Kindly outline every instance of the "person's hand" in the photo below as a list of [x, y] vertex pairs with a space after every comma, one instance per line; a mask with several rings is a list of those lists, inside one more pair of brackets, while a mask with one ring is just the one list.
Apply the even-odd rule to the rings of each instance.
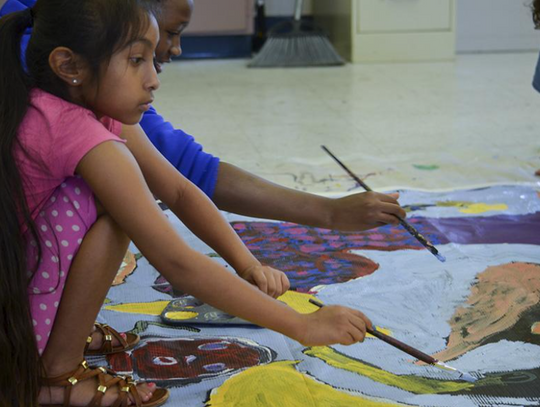
[[283, 272], [270, 267], [259, 264], [257, 265], [253, 265], [243, 270], [238, 272], [238, 275], [248, 282], [258, 287], [261, 291], [274, 298], [277, 298], [287, 291], [290, 287], [290, 283], [287, 276]]
[[332, 200], [331, 203], [331, 213], [330, 228], [343, 231], [359, 231], [366, 230], [388, 224], [397, 225], [399, 221], [393, 214], [405, 219], [406, 213], [396, 200], [400, 197], [398, 193], [389, 194], [385, 194], [374, 192], [364, 192]]
[[372, 323], [362, 312], [349, 308], [341, 306], [330, 305], [324, 307], [313, 313], [302, 315], [303, 320], [299, 331], [299, 335], [296, 339], [305, 346], [321, 346], [335, 344], [350, 345], [359, 342], [363, 342], [366, 334], [366, 327], [372, 328]]

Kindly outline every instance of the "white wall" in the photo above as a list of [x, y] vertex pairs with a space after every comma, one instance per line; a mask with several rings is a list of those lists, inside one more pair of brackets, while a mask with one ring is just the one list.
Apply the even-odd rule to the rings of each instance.
[[[540, 30], [534, 30], [530, 10], [528, 6], [532, 0], [457, 0], [456, 23], [457, 38], [456, 47], [457, 52], [479, 52], [502, 51], [540, 50]], [[292, 16], [295, 0], [266, 0], [266, 11], [268, 16]], [[311, 0], [304, 0], [304, 14], [310, 14], [312, 10]]]
[[457, 52], [478, 52], [501, 51], [540, 50], [540, 31], [534, 29], [531, 16], [531, 12], [528, 6], [532, 0], [457, 0], [456, 22], [457, 37], [456, 48]]
[[[266, 0], [265, 5], [266, 16], [293, 16], [294, 10], [295, 0]], [[304, 14], [311, 14], [312, 10], [312, 4], [311, 0], [304, 0], [303, 11], [304, 9]]]

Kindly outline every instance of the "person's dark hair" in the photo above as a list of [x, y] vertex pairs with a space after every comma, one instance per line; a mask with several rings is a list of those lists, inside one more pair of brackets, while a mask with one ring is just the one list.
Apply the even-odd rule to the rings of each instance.
[[[38, 0], [33, 8], [9, 14], [0, 19], [0, 292], [0, 406], [36, 407], [41, 378], [44, 374], [35, 340], [27, 289], [36, 268], [26, 260], [26, 242], [22, 232], [24, 224], [30, 232], [30, 238], [38, 242], [36, 230], [25, 199], [23, 182], [12, 153], [17, 141], [18, 129], [28, 109], [30, 90], [36, 87], [69, 101], [67, 85], [55, 75], [49, 65], [49, 55], [55, 48], [62, 46], [70, 49], [87, 63], [98, 89], [100, 76], [113, 54], [127, 46], [141, 35], [148, 27], [149, 2], [141, 0]], [[24, 59], [21, 56], [21, 37], [30, 26], [33, 30]], [[27, 268], [34, 268], [30, 275]]]
[[540, 29], [540, 0], [534, 0], [531, 6], [532, 11], [533, 15], [533, 20], [536, 29]]

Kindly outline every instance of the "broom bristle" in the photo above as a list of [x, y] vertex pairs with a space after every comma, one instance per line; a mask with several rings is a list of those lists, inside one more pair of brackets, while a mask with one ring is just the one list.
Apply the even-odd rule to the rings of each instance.
[[324, 34], [314, 33], [305, 33], [307, 34], [284, 35], [270, 36], [260, 51], [247, 66], [252, 67], [297, 67], [322, 66], [343, 65], [345, 62], [335, 50], [329, 40]]

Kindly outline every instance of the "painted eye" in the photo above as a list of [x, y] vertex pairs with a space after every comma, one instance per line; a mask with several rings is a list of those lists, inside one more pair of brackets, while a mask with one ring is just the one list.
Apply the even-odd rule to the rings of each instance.
[[170, 366], [178, 364], [178, 360], [173, 357], [160, 356], [154, 358], [153, 361], [154, 364], [160, 366]]
[[206, 371], [214, 373], [220, 372], [226, 369], [226, 365], [223, 363], [216, 363], [214, 364], [204, 365], [203, 367]]
[[221, 342], [208, 343], [197, 346], [199, 350], [211, 351], [228, 349], [229, 343], [223, 341]]

